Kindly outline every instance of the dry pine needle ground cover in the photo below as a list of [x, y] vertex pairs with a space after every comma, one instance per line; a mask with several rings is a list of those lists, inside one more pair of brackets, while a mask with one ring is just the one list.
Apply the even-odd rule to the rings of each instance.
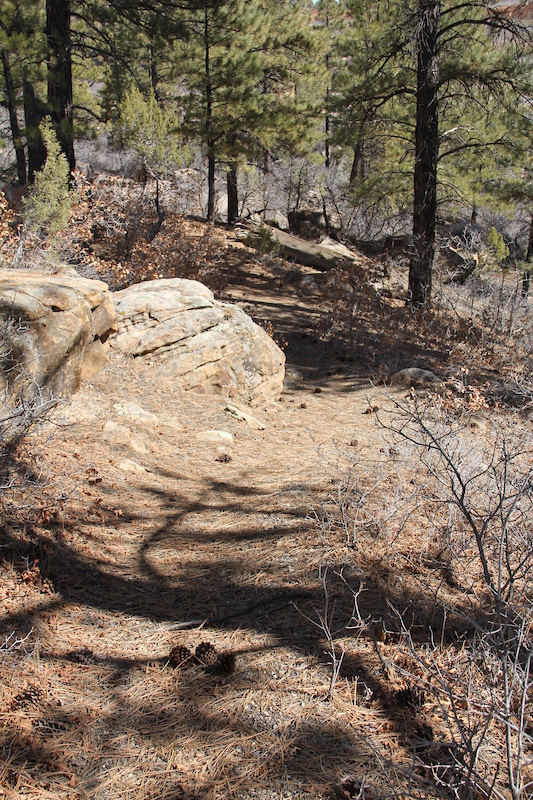
[[[483, 621], [485, 594], [476, 559], [454, 559], [431, 479], [410, 449], [397, 442], [390, 430], [395, 402], [410, 402], [414, 396], [372, 385], [384, 365], [418, 351], [428, 365], [445, 364], [447, 326], [430, 319], [419, 342], [405, 317], [406, 337], [397, 336], [395, 356], [387, 362], [388, 334], [374, 317], [366, 354], [348, 345], [325, 296], [308, 298], [298, 293], [298, 275], [310, 273], [272, 258], [258, 258], [232, 236], [218, 230], [216, 275], [224, 297], [240, 303], [285, 345], [289, 366], [300, 369], [278, 402], [254, 411], [265, 427], [261, 430], [233, 418], [222, 399], [179, 393], [149, 365], [116, 358], [26, 441], [17, 457], [25, 488], [4, 491], [1, 534], [0, 727], [0, 796], [8, 798], [127, 798], [171, 800], [201, 798], [449, 798], [461, 783], [454, 714], [472, 711], [464, 692], [466, 620]], [[471, 405], [462, 441], [471, 449], [495, 430], [531, 431], [528, 418], [493, 407], [480, 391], [461, 393], [453, 379], [448, 394], [428, 398], [430, 407], [459, 417]], [[468, 796], [506, 796], [505, 775], [494, 770], [505, 748], [501, 728], [494, 719], [484, 730], [478, 788]], [[132, 400], [158, 417], [157, 425], [140, 425], [119, 415], [117, 404]], [[470, 686], [480, 705], [489, 684], [479, 663], [470, 670]], [[366, 288], [359, 298], [362, 316], [388, 303]], [[457, 677], [457, 693], [435, 691], [435, 674]], [[393, 297], [382, 315], [388, 321], [403, 313]], [[232, 434], [232, 441], [205, 435], [214, 430]], [[530, 776], [531, 751], [526, 748], [525, 778]], [[338, 337], [325, 324], [325, 316], [338, 325]], [[197, 223], [187, 222], [188, 230], [198, 238]], [[363, 342], [361, 328], [352, 343]]]

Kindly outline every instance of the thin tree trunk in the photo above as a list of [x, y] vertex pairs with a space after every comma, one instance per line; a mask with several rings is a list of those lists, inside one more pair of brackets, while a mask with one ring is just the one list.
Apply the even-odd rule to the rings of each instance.
[[2, 48], [2, 60], [4, 75], [9, 116], [13, 142], [16, 158], [18, 183], [23, 186], [26, 182], [26, 164], [23, 144], [17, 117], [16, 106], [16, 98], [8, 53], [6, 48]]
[[159, 191], [159, 179], [156, 179], [156, 192], [154, 202], [157, 214], [157, 220], [156, 222], [149, 232], [147, 236], [147, 240], [150, 244], [153, 241], [159, 232], [164, 221], [166, 215], [164, 209], [160, 206]]
[[349, 182], [351, 186], [354, 184], [359, 173], [363, 179], [364, 177], [364, 159], [363, 140], [361, 135], [359, 135], [358, 139], [353, 149], [353, 158]]
[[159, 104], [160, 99], [158, 92], [158, 75], [155, 46], [152, 43], [149, 47], [149, 55], [150, 59], [149, 66], [149, 74], [151, 86], [153, 90], [155, 98]]
[[48, 46], [48, 62], [47, 66], [48, 90], [48, 104], [51, 118], [61, 147], [67, 158], [71, 172], [75, 169], [75, 160], [73, 142], [73, 105], [72, 82], [71, 44], [70, 29], [70, 0], [46, 0], [46, 34]]
[[36, 172], [40, 171], [43, 167], [46, 161], [47, 153], [40, 133], [39, 126], [46, 113], [46, 108], [42, 102], [36, 97], [34, 88], [24, 75], [23, 92], [23, 97], [25, 130], [28, 161], [28, 181], [32, 184]]
[[[207, 220], [210, 222], [214, 222], [215, 214], [215, 202], [216, 198], [215, 185], [215, 160], [214, 156], [208, 156], [208, 193], [207, 216]], [[208, 150], [212, 150], [210, 145], [208, 142]]]
[[236, 221], [238, 217], [238, 194], [237, 173], [237, 169], [235, 165], [232, 165], [227, 173], [227, 190], [228, 212], [228, 224], [233, 225]]
[[[330, 96], [330, 89], [328, 85], [326, 89], [326, 104], [325, 127], [325, 139], [324, 143], [325, 147], [325, 164], [326, 170], [330, 168], [331, 161], [330, 148], [330, 132], [331, 124], [329, 112]], [[330, 76], [329, 59], [329, 53], [326, 51], [325, 58], [326, 75]], [[329, 14], [326, 6], [326, 29], [329, 29]]]
[[440, 0], [419, 0], [416, 31], [417, 53], [417, 96], [415, 142], [414, 194], [413, 213], [413, 253], [410, 264], [409, 277], [409, 303], [414, 308], [424, 307], [431, 301], [432, 271], [435, 248], [435, 235], [437, 204], [437, 169], [439, 142], [438, 135], [439, 32], [440, 26]]
[[208, 166], [208, 193], [207, 220], [214, 223], [215, 211], [215, 155], [214, 150], [215, 144], [212, 134], [212, 88], [211, 79], [210, 56], [209, 19], [207, 3], [204, 10], [204, 38], [206, 93], [206, 131]]
[[529, 237], [528, 240], [528, 246], [525, 261], [526, 267], [523, 274], [522, 285], [522, 295], [525, 299], [529, 294], [530, 288], [531, 274], [533, 266], [533, 213], [530, 219]]

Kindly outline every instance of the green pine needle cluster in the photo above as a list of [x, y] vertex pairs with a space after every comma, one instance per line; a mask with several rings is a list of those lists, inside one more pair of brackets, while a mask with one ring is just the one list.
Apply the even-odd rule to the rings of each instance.
[[120, 107], [120, 116], [115, 129], [123, 145], [130, 147], [141, 157], [144, 165], [154, 176], [161, 176], [174, 168], [185, 165], [190, 159], [190, 152], [178, 132], [180, 122], [179, 115], [171, 110], [162, 108], [158, 103], [153, 90], [149, 92], [146, 98], [136, 86], [132, 85], [126, 93]]
[[485, 236], [486, 245], [494, 260], [497, 264], [501, 264], [509, 254], [509, 249], [505, 242], [502, 234], [493, 226], [488, 229], [488, 230]]
[[26, 228], [42, 237], [52, 237], [67, 227], [69, 221], [72, 203], [72, 194], [69, 188], [69, 166], [50, 121], [44, 119], [40, 126], [41, 135], [47, 151], [47, 158], [43, 169], [35, 175], [35, 179], [28, 196], [25, 200], [25, 222]]

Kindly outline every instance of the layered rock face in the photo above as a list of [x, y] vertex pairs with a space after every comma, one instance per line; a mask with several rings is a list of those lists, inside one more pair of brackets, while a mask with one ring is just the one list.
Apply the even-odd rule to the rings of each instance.
[[238, 307], [216, 301], [210, 290], [199, 282], [182, 279], [168, 279], [137, 284], [114, 294], [118, 331], [111, 339], [111, 346], [122, 353], [150, 360], [160, 365], [162, 379], [175, 381], [182, 389], [237, 398], [254, 405], [269, 401], [280, 394], [283, 385], [285, 356], [263, 329], [256, 324]]
[[20, 270], [2, 270], [0, 274], [0, 392], [17, 394], [27, 389], [41, 392], [48, 396], [60, 397], [70, 395], [78, 389], [82, 381], [97, 372], [106, 362], [109, 336], [116, 330], [114, 301], [105, 283], [64, 274], [53, 275]]

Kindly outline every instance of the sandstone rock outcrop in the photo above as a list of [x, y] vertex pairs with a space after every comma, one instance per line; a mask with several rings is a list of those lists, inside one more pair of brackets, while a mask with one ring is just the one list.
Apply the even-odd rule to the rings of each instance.
[[116, 330], [113, 299], [105, 283], [67, 274], [49, 274], [18, 270], [1, 270], [0, 275], [0, 391], [16, 394], [28, 385], [50, 396], [59, 397], [69, 395], [78, 389], [82, 381], [97, 372], [106, 363], [109, 335]]
[[199, 282], [182, 279], [166, 279], [133, 285], [114, 294], [118, 331], [111, 339], [111, 346], [122, 353], [150, 360], [160, 365], [161, 380], [172, 380], [182, 389], [237, 398], [256, 405], [276, 397], [282, 390], [285, 358], [283, 353], [262, 328], [238, 307], [216, 301], [210, 290]]

